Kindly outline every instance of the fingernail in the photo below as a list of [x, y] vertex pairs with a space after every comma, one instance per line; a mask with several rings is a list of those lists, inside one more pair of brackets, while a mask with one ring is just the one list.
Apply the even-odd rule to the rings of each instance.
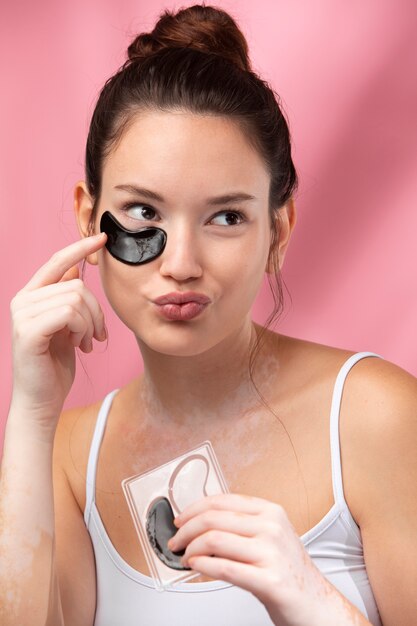
[[168, 548], [171, 549], [175, 547], [176, 543], [174, 539], [175, 538], [171, 538], [167, 543]]

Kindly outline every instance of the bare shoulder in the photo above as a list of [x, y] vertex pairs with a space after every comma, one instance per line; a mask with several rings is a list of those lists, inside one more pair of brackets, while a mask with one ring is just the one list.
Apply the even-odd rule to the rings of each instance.
[[[101, 403], [101, 401], [89, 405], [70, 408], [62, 411], [57, 426], [55, 435], [54, 446], [62, 461], [65, 467], [74, 450], [78, 450], [80, 445], [86, 443], [93, 431], [95, 422]], [[74, 443], [74, 448], [71, 444]]]
[[60, 415], [54, 439], [54, 465], [61, 467], [67, 478], [81, 511], [85, 509], [85, 486], [89, 449], [101, 401], [89, 405], [76, 407], [64, 410]]
[[[347, 375], [345, 386], [349, 391], [343, 399], [344, 404], [352, 403], [352, 410], [356, 405], [359, 410], [359, 415], [363, 415], [363, 405], [372, 403], [380, 409], [392, 403], [398, 406], [408, 402], [415, 402], [417, 389], [417, 378], [401, 367], [383, 358], [369, 356], [356, 362]], [[331, 346], [288, 336], [279, 335], [280, 344], [286, 353], [286, 361], [291, 365], [290, 369], [296, 372], [303, 363], [303, 370], [311, 377], [317, 372], [323, 381], [325, 377], [329, 375], [328, 383], [336, 376], [340, 368], [349, 357], [359, 353], [357, 351]]]
[[349, 373], [346, 386], [350, 390], [345, 399], [345, 407], [352, 416], [352, 425], [366, 440], [366, 444], [372, 452], [372, 446], [386, 445], [394, 434], [402, 435], [416, 427], [417, 415], [417, 378], [407, 371], [394, 363], [382, 358], [365, 358], [358, 362]]
[[[345, 498], [356, 522], [360, 527], [369, 570], [375, 584], [381, 570], [386, 567], [389, 571], [388, 563], [381, 563], [381, 544], [390, 535], [391, 546], [396, 545], [397, 554], [407, 551], [400, 543], [398, 528], [401, 528], [403, 540], [415, 535], [417, 520], [417, 431], [417, 378], [400, 366], [384, 358], [370, 356], [359, 360], [350, 369], [345, 379], [339, 416], [341, 457]], [[340, 368], [347, 359], [356, 352], [303, 341], [296, 341], [290, 340], [292, 358], [297, 366], [308, 362], [308, 376], [313, 379], [312, 389], [328, 394]], [[408, 552], [417, 558], [417, 541], [408, 541]], [[320, 377], [313, 373], [318, 367], [321, 371]], [[300, 354], [302, 359], [293, 355]], [[386, 581], [387, 590], [390, 584]]]
[[409, 372], [398, 365], [383, 358], [366, 358], [358, 362], [349, 374], [352, 384], [355, 388], [355, 393], [361, 394], [362, 401], [367, 395], [370, 399], [377, 400], [380, 408], [384, 407], [386, 403], [394, 400], [396, 404], [408, 401], [414, 397], [414, 402], [417, 389], [417, 379]]
[[[67, 409], [62, 412], [59, 419], [54, 440], [54, 463], [59, 465], [64, 472], [70, 485], [81, 511], [85, 510], [86, 492], [86, 481], [88, 460], [94, 431], [97, 419], [104, 397], [90, 404]], [[136, 383], [134, 379], [119, 389], [112, 403], [112, 410], [116, 406], [116, 413], [119, 408], [122, 414], [129, 410], [129, 393]]]
[[[406, 500], [399, 502], [400, 484], [405, 485], [407, 478], [416, 472], [417, 422], [417, 378], [401, 367], [383, 358], [363, 358], [351, 369], [346, 380], [341, 409], [341, 439], [349, 443], [345, 448], [345, 460], [349, 467], [349, 483], [352, 487], [351, 492], [352, 507], [355, 511], [355, 517], [363, 532], [388, 515], [407, 507]], [[410, 492], [405, 498], [415, 498], [415, 493]]]

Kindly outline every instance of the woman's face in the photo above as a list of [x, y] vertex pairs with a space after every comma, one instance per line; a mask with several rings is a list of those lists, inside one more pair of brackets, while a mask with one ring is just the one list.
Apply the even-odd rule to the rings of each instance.
[[[224, 118], [178, 112], [142, 113], [123, 135], [122, 140], [106, 160], [103, 171], [102, 190], [94, 232], [99, 232], [100, 218], [104, 211], [110, 211], [123, 226], [132, 231], [151, 225], [161, 228], [167, 233], [166, 247], [160, 256], [146, 264], [133, 266], [118, 261], [104, 248], [98, 252], [99, 271], [106, 296], [119, 318], [152, 350], [175, 356], [189, 356], [199, 354], [213, 347], [250, 320], [251, 308], [261, 284], [266, 267], [271, 235], [268, 211], [269, 175], [259, 156], [248, 143], [238, 127]], [[187, 321], [173, 321], [162, 317], [153, 301], [164, 293], [194, 291], [207, 295], [211, 301], [199, 316]], [[214, 202], [215, 198], [238, 193], [250, 195], [253, 199]], [[132, 187], [144, 188], [158, 195], [160, 199], [150, 198]]]

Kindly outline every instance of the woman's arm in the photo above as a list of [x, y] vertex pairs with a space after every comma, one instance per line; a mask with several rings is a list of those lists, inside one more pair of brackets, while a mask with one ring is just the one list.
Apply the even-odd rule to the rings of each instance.
[[14, 297], [10, 304], [13, 344], [13, 385], [11, 403], [6, 429], [0, 482], [0, 623], [4, 626], [60, 626], [64, 623], [56, 563], [53, 479], [53, 447], [57, 426], [64, 402], [71, 388], [75, 374], [75, 345], [87, 352], [92, 352], [92, 338], [104, 340], [104, 316], [96, 299], [79, 278], [78, 262], [104, 245], [106, 237], [101, 236], [80, 240], [55, 253]]
[[63, 626], [64, 622], [60, 599], [55, 557], [54, 511], [52, 471], [53, 433], [48, 434], [32, 425], [24, 408], [13, 406], [10, 410], [6, 427], [0, 482], [0, 623], [4, 626]]
[[355, 416], [354, 428], [356, 433], [354, 456], [349, 458], [349, 466], [355, 466], [355, 497], [358, 501], [356, 518], [361, 530], [365, 562], [369, 579], [384, 626], [409, 626], [417, 622], [417, 379], [409, 373], [396, 365], [381, 359], [364, 359], [352, 369], [350, 383], [355, 387], [355, 394], [349, 394], [349, 412]]

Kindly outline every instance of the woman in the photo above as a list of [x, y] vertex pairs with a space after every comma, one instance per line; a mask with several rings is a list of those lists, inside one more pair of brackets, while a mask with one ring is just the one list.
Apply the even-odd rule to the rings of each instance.
[[[6, 432], [2, 477], [2, 624], [128, 625], [133, 624], [287, 625], [412, 624], [416, 608], [417, 557], [415, 492], [417, 465], [415, 452], [417, 383], [415, 377], [371, 352], [356, 353], [281, 335], [252, 322], [250, 312], [265, 271], [276, 280], [282, 306], [280, 273], [296, 219], [294, 195], [297, 183], [287, 125], [272, 90], [251, 70], [245, 38], [232, 18], [222, 10], [198, 5], [173, 13], [165, 11], [151, 34], [141, 33], [128, 48], [129, 61], [103, 86], [92, 119], [86, 149], [86, 180], [75, 185], [74, 204], [81, 240], [56, 253], [12, 300], [14, 386]], [[169, 545], [200, 576], [160, 595], [155, 589], [120, 483], [170, 460], [206, 440], [211, 441], [231, 493], [203, 498], [188, 506], [176, 520], [178, 531]], [[74, 346], [91, 353], [93, 339], [106, 339], [105, 320], [99, 304], [79, 277], [78, 261], [98, 265], [106, 296], [119, 317], [133, 333], [143, 357], [144, 373], [94, 405], [61, 412], [75, 374]], [[112, 253], [108, 231], [99, 235], [106, 211], [120, 232], [160, 228], [167, 238], [152, 258], [135, 264]], [[195, 300], [204, 297], [204, 307], [177, 302]], [[175, 304], [158, 305], [162, 295]]]

